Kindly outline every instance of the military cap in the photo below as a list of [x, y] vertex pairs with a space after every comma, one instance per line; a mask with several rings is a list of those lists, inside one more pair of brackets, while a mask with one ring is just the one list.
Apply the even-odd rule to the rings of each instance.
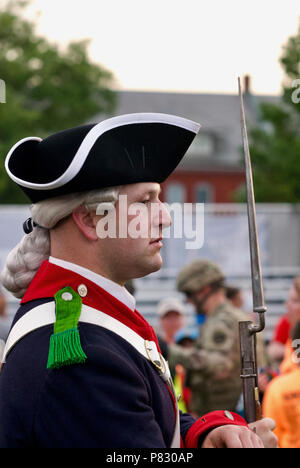
[[193, 121], [172, 115], [153, 113], [138, 113], [118, 116], [108, 119], [96, 124], [88, 124], [58, 132], [44, 139], [37, 137], [31, 137], [23, 138], [12, 147], [5, 160], [5, 168], [10, 178], [17, 183], [33, 203], [61, 195], [139, 182], [155, 182], [162, 183], [178, 165], [198, 132], [201, 126]]
[[212, 262], [208, 260], [195, 260], [189, 264], [184, 267], [179, 273], [177, 277], [177, 286], [178, 290], [182, 292], [187, 294], [192, 293], [203, 288], [208, 285], [218, 281], [224, 280], [224, 276], [223, 273], [217, 265]]

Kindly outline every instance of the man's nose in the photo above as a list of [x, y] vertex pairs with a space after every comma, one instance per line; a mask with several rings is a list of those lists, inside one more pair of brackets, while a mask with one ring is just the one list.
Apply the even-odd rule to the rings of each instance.
[[172, 219], [169, 212], [167, 208], [163, 202], [160, 202], [159, 219], [159, 225], [162, 226], [163, 229], [171, 226], [172, 222]]
[[150, 226], [151, 233], [151, 237], [153, 238], [162, 237], [162, 230], [171, 226], [172, 222], [171, 217], [167, 208], [163, 202], [160, 201], [152, 204], [151, 209], [151, 228]]

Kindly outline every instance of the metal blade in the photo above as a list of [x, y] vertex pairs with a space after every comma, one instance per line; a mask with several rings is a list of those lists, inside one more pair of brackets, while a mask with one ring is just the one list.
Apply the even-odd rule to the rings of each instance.
[[249, 148], [244, 107], [243, 96], [242, 94], [240, 78], [238, 78], [239, 94], [240, 100], [241, 122], [242, 136], [245, 160], [247, 196], [248, 223], [249, 229], [250, 256], [251, 262], [252, 282], [253, 308], [254, 312], [259, 313], [260, 321], [260, 326], [253, 326], [253, 333], [260, 331], [264, 328], [264, 313], [267, 310], [265, 306], [262, 279], [260, 255], [257, 230], [256, 215], [255, 202], [253, 184], [252, 172]]

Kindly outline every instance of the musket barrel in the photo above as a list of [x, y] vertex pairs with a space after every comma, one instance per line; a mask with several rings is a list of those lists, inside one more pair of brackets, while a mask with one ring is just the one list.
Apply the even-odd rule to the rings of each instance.
[[254, 355], [254, 340], [249, 328], [253, 325], [251, 321], [243, 321], [239, 323], [240, 344], [241, 360], [241, 375], [243, 388], [244, 408], [246, 421], [250, 423], [255, 421], [257, 412], [256, 409], [255, 389], [257, 385], [257, 376]]

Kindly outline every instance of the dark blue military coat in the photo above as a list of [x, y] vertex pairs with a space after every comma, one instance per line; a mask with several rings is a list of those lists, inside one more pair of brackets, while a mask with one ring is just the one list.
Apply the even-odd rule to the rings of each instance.
[[[22, 447], [27, 448], [50, 447], [157, 448], [169, 447], [173, 436], [175, 421], [174, 402], [167, 387], [152, 364], [146, 359], [129, 343], [114, 332], [96, 325], [80, 323], [79, 328], [82, 347], [87, 357], [85, 364], [75, 364], [58, 369], [47, 369], [47, 363], [50, 336], [53, 332], [53, 325], [44, 326], [24, 336], [11, 350], [3, 367], [0, 377], [0, 447]], [[84, 277], [47, 261], [43, 263], [23, 299], [15, 318], [14, 323], [34, 307], [52, 301], [55, 292], [67, 285], [76, 290], [83, 284], [87, 287], [87, 295], [83, 299], [84, 303], [104, 312], [132, 328], [145, 339], [157, 340], [153, 330], [137, 311], [133, 311], [98, 285]], [[196, 447], [200, 436], [212, 427], [233, 422], [217, 412], [197, 422], [189, 415], [181, 415], [180, 427], [183, 446]]]

